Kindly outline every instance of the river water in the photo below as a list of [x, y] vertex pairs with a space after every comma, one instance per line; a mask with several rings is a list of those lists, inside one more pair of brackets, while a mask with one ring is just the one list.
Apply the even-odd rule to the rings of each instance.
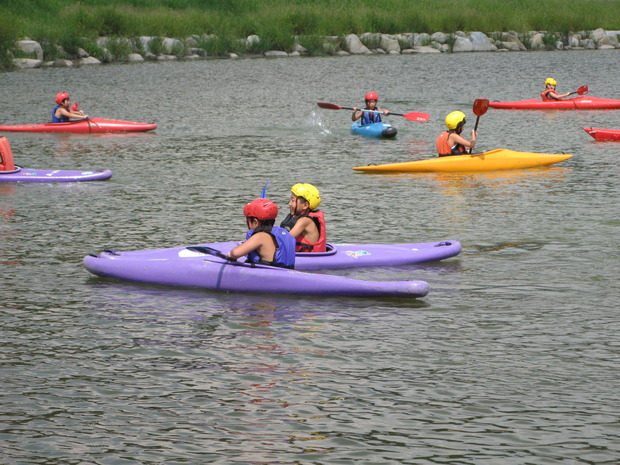
[[[65, 184], [0, 184], [0, 300], [2, 340], [0, 438], [3, 464], [249, 463], [254, 464], [617, 464], [620, 459], [620, 339], [618, 217], [620, 143], [595, 142], [582, 127], [620, 128], [619, 111], [542, 112], [489, 110], [480, 120], [478, 148], [571, 153], [574, 157], [550, 168], [485, 174], [426, 174], [370, 175], [351, 171], [353, 166], [430, 157], [447, 112], [464, 110], [471, 130], [473, 99], [518, 100], [537, 96], [548, 76], [558, 80], [561, 93], [588, 84], [592, 96], [620, 98], [618, 51], [574, 51], [320, 58], [221, 60], [20, 71], [0, 75], [5, 124], [48, 121], [54, 94], [66, 90], [89, 115], [159, 123], [156, 133], [100, 136], [7, 134], [19, 166], [47, 169], [112, 169], [114, 178], [105, 182]], [[245, 295], [124, 283], [92, 277], [82, 266], [83, 255], [104, 249], [133, 250], [242, 238], [245, 233], [242, 205], [258, 196], [268, 180], [268, 196], [284, 207], [293, 183], [310, 182], [320, 188], [332, 242], [419, 242], [453, 239], [464, 245], [459, 257], [424, 266], [340, 271], [345, 275], [367, 279], [420, 279], [431, 283], [431, 292], [423, 299], [310, 298], [278, 295]], [[426, 124], [389, 116], [400, 132], [395, 140], [366, 140], [349, 134], [350, 112], [318, 109], [317, 100], [354, 107], [370, 89], [380, 94], [380, 106], [396, 112], [423, 111], [432, 115]]]

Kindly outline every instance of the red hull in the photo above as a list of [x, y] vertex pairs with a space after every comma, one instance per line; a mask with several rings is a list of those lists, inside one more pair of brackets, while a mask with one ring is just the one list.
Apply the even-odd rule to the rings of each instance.
[[11, 132], [27, 132], [50, 133], [68, 133], [79, 134], [102, 133], [127, 132], [144, 132], [156, 129], [157, 123], [147, 123], [116, 120], [111, 120], [100, 118], [89, 118], [91, 119], [61, 123], [28, 124], [18, 125], [0, 125], [0, 131]]
[[574, 98], [555, 101], [544, 101], [535, 99], [507, 102], [489, 102], [489, 107], [497, 109], [535, 110], [547, 110], [570, 109], [590, 110], [603, 109], [620, 109], [620, 100], [582, 96]]
[[604, 141], [620, 141], [620, 129], [611, 129], [589, 128], [584, 128], [584, 131], [591, 135], [594, 139]]

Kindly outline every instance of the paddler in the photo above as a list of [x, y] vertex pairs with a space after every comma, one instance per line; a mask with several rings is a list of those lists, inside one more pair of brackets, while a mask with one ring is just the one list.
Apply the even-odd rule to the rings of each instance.
[[245, 205], [244, 212], [248, 229], [245, 241], [226, 254], [232, 261], [247, 255], [246, 263], [253, 263], [293, 269], [295, 261], [295, 240], [286, 229], [274, 225], [278, 212], [277, 204], [266, 198], [258, 198]]
[[463, 130], [466, 123], [466, 115], [460, 111], [453, 111], [445, 117], [445, 124], [448, 130], [441, 133], [436, 140], [436, 146], [439, 157], [455, 155], [459, 155], [467, 153], [467, 148], [473, 149], [476, 144], [477, 131], [471, 130], [471, 141], [461, 136]]
[[368, 92], [365, 96], [365, 102], [366, 106], [363, 110], [357, 107], [353, 107], [352, 120], [354, 122], [361, 118], [361, 124], [362, 126], [374, 123], [382, 122], [381, 114], [388, 115], [390, 111], [377, 108], [378, 98], [379, 100], [378, 94], [374, 92]]
[[320, 192], [314, 185], [307, 183], [298, 183], [292, 186], [289, 204], [289, 213], [285, 219], [281, 222], [280, 226], [289, 230], [291, 235], [296, 239], [296, 252], [326, 252], [326, 231], [324, 213], [317, 209], [321, 202]]
[[57, 106], [53, 108], [52, 117], [52, 123], [58, 123], [69, 122], [71, 118], [76, 119], [84, 119], [88, 118], [88, 115], [84, 114], [83, 111], [77, 111], [77, 106], [74, 110], [70, 108], [70, 98], [68, 93], [64, 92], [61, 92], [56, 95], [55, 100]]
[[560, 100], [570, 95], [570, 93], [560, 94], [556, 92], [557, 81], [552, 78], [547, 78], [545, 81], [545, 90], [540, 93], [541, 97], [543, 101], [555, 101]]

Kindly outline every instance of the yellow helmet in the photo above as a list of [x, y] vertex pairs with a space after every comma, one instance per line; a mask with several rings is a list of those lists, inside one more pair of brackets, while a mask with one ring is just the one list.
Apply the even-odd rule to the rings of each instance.
[[317, 208], [321, 203], [320, 194], [319, 190], [314, 186], [308, 183], [298, 183], [291, 187], [291, 192], [298, 197], [302, 197], [308, 201], [310, 209], [313, 210]]
[[465, 120], [466, 116], [463, 112], [459, 111], [454, 111], [446, 116], [445, 121], [446, 126], [450, 130], [455, 130], [461, 124], [465, 124]]
[[545, 86], [548, 85], [558, 86], [557, 85], [557, 83], [555, 79], [551, 78], [547, 78], [545, 81]]

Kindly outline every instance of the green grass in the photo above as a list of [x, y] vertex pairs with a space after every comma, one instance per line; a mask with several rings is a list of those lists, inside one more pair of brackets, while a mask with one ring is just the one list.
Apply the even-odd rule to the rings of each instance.
[[[409, 32], [422, 33], [468, 31], [492, 32], [513, 30], [522, 33], [534, 30], [564, 35], [569, 31], [587, 31], [601, 27], [608, 30], [620, 30], [620, 0], [459, 0], [311, 0], [80, 0], [0, 0], [3, 6], [0, 18], [0, 67], [6, 62], [12, 41], [28, 38], [42, 42], [54, 42], [72, 50], [85, 40], [92, 44], [97, 37], [134, 38], [141, 36], [165, 36], [183, 40], [190, 35], [213, 35], [218, 38], [209, 42], [208, 54], [222, 55], [228, 52], [260, 52], [270, 48], [290, 51], [296, 36], [318, 55], [324, 53], [323, 46], [309, 37], [325, 35], [342, 36], [352, 33], [361, 34], [366, 32], [392, 34]], [[262, 39], [245, 51], [237, 41], [254, 33]], [[119, 46], [118, 55], [125, 55], [128, 51]]]
[[268, 35], [278, 42], [285, 35], [342, 35], [350, 33], [376, 32], [389, 33], [412, 32], [499, 31], [514, 30], [521, 33], [531, 30], [568, 31], [590, 30], [600, 27], [607, 29], [620, 29], [620, 2], [616, 0], [505, 0], [501, 2], [494, 0], [381, 0], [264, 0], [85, 0], [77, 2], [72, 0], [4, 0], [3, 14], [14, 27], [16, 36], [34, 38], [63, 36], [70, 30], [82, 36], [121, 36], [160, 35], [179, 38], [194, 34], [211, 34], [243, 37], [251, 34]]

